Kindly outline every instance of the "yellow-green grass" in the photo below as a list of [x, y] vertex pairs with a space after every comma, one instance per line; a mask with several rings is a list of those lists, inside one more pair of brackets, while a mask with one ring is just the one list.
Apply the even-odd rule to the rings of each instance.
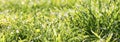
[[120, 42], [120, 7], [120, 1], [118, 0], [0, 0], [0, 42]]

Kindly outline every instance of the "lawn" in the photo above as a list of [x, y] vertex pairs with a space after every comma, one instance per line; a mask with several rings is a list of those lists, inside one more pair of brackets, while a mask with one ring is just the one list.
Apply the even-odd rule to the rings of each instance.
[[120, 42], [120, 0], [0, 0], [0, 42]]

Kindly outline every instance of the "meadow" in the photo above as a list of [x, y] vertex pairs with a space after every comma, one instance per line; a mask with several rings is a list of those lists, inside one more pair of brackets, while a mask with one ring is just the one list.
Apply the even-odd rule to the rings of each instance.
[[120, 0], [0, 0], [0, 42], [120, 42]]

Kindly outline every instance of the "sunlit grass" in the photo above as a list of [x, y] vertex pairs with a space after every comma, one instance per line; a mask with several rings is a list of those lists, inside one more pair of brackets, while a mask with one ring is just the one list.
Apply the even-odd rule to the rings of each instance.
[[118, 0], [0, 0], [0, 42], [119, 42], [120, 40], [120, 20], [120, 1]]

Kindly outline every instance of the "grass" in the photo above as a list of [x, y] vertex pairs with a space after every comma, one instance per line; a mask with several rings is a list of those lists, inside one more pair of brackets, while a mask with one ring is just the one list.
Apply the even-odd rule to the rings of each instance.
[[0, 42], [120, 42], [120, 7], [120, 1], [118, 0], [0, 0]]

